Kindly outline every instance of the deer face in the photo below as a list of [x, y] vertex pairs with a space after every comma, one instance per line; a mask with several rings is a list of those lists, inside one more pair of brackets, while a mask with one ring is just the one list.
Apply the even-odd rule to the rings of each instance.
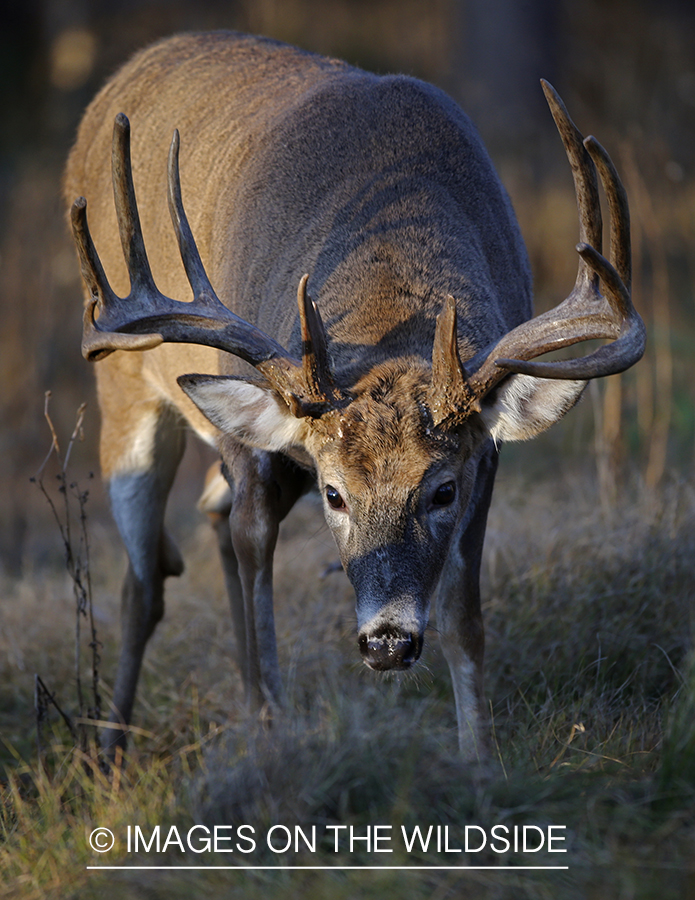
[[326, 520], [334, 536], [345, 571], [355, 589], [359, 646], [365, 663], [376, 669], [406, 669], [419, 657], [428, 620], [430, 600], [446, 560], [452, 536], [466, 508], [473, 481], [467, 463], [484, 431], [470, 424], [450, 432], [434, 428], [427, 402], [430, 374], [425, 367], [391, 363], [374, 370], [355, 386], [353, 402], [317, 427], [307, 441], [317, 472]]
[[374, 669], [406, 669], [419, 657], [428, 620], [430, 600], [441, 575], [453, 535], [468, 505], [474, 470], [468, 462], [487, 433], [480, 417], [474, 414], [463, 424], [448, 429], [434, 426], [430, 409], [431, 369], [420, 361], [396, 360], [374, 368], [351, 389], [352, 402], [317, 419], [295, 418], [271, 391], [233, 379], [196, 377], [195, 385], [189, 380], [181, 383], [213, 422], [248, 443], [270, 450], [280, 450], [279, 441], [289, 441], [312, 459], [323, 501], [326, 520], [336, 542], [343, 566], [355, 590], [359, 645], [364, 661]]

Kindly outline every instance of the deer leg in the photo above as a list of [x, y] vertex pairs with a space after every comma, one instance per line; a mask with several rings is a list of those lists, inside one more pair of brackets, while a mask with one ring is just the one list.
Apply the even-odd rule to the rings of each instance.
[[479, 577], [487, 518], [498, 461], [498, 453], [491, 441], [483, 447], [478, 457], [473, 490], [464, 518], [452, 543], [447, 565], [441, 580], [437, 600], [437, 623], [443, 650], [449, 666], [455, 695], [460, 750], [464, 758], [472, 761], [486, 757], [488, 751], [487, 720], [483, 688], [484, 633], [481, 611]]
[[222, 454], [234, 489], [230, 523], [230, 533], [243, 595], [246, 645], [245, 672], [244, 678], [248, 703], [259, 710], [265, 703], [282, 704], [282, 686], [278, 661], [272, 592], [273, 559], [280, 523], [298, 499], [312, 483], [312, 478], [284, 456], [244, 448], [227, 438]]
[[236, 639], [238, 665], [243, 677], [246, 678], [247, 668], [247, 643], [243, 591], [239, 573], [239, 566], [233, 545], [230, 526], [230, 518], [232, 507], [232, 492], [218, 461], [211, 466], [207, 474], [203, 493], [198, 504], [199, 509], [207, 514], [217, 538]]
[[167, 498], [185, 444], [185, 432], [180, 416], [161, 404], [149, 407], [145, 403], [134, 408], [137, 419], [128, 429], [120, 429], [119, 433], [128, 437], [128, 445], [117, 447], [110, 443], [108, 455], [104, 451], [104, 442], [109, 440], [109, 423], [105, 421], [102, 431], [102, 460], [106, 456], [109, 467], [105, 472], [114, 517], [127, 551], [129, 564], [122, 592], [121, 609], [121, 642], [110, 721], [118, 724], [119, 728], [105, 729], [101, 737], [101, 744], [112, 756], [117, 745], [126, 746], [124, 726], [130, 722], [138, 679], [146, 644], [164, 611], [163, 582], [168, 575], [180, 575], [184, 567], [178, 549], [164, 527], [164, 515]]

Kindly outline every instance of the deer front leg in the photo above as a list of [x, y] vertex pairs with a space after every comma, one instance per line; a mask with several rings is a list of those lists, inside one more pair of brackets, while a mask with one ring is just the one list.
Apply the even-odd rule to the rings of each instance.
[[488, 755], [489, 736], [483, 688], [484, 632], [481, 611], [479, 577], [486, 523], [498, 461], [498, 453], [490, 440], [482, 449], [478, 457], [474, 486], [466, 513], [452, 544], [446, 568], [440, 583], [437, 599], [437, 624], [444, 653], [450, 670], [455, 696], [460, 751], [466, 760], [479, 761]]
[[230, 518], [232, 507], [232, 490], [222, 471], [219, 460], [209, 468], [206, 478], [204, 491], [198, 503], [198, 508], [206, 513], [216, 535], [235, 634], [237, 649], [237, 662], [243, 678], [247, 678], [247, 643], [243, 591], [239, 573], [239, 567], [232, 541], [230, 525]]
[[179, 415], [157, 402], [149, 407], [144, 400], [126, 410], [131, 417], [130, 427], [117, 432], [107, 414], [109, 408], [104, 400], [104, 415], [102, 427], [102, 465], [107, 482], [114, 518], [128, 553], [128, 571], [123, 585], [121, 604], [121, 645], [114, 687], [112, 709], [109, 719], [117, 727], [104, 729], [101, 736], [101, 744], [110, 756], [114, 755], [116, 746], [126, 747], [124, 727], [130, 723], [138, 680], [146, 645], [164, 611], [164, 582], [166, 577], [182, 574], [183, 562], [176, 546], [164, 527], [164, 517], [167, 498], [184, 447], [185, 435]]
[[[282, 684], [279, 668], [274, 619], [272, 583], [274, 554], [280, 524], [301, 494], [307, 490], [311, 482], [310, 476], [281, 455], [245, 448], [228, 438], [222, 451], [233, 494], [230, 521], [231, 545], [236, 559], [244, 606], [244, 629], [246, 644], [244, 676], [247, 700], [251, 707], [258, 709], [268, 702], [280, 705], [282, 701]], [[219, 544], [224, 553], [223, 541]]]

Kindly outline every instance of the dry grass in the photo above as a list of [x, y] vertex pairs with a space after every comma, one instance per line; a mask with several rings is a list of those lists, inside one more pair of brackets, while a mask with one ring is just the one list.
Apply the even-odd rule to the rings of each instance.
[[[5, 610], [2, 627], [3, 736], [21, 759], [7, 763], [4, 796], [1, 896], [81, 896], [144, 897], [227, 896], [235, 885], [248, 897], [290, 894], [371, 897], [408, 886], [408, 896], [534, 897], [682, 896], [692, 872], [695, 788], [694, 674], [686, 662], [692, 644], [695, 492], [690, 482], [677, 480], [656, 494], [636, 483], [624, 489], [620, 503], [606, 512], [596, 501], [593, 478], [578, 473], [529, 484], [503, 469], [490, 521], [484, 582], [488, 631], [488, 685], [498, 757], [486, 771], [466, 770], [456, 756], [453, 700], [445, 666], [433, 632], [418, 676], [378, 680], [357, 663], [351, 593], [344, 573], [320, 574], [336, 555], [314, 497], [301, 502], [283, 526], [277, 563], [278, 633], [289, 698], [288, 712], [268, 729], [249, 719], [243, 709], [229, 618], [211, 536], [203, 522], [184, 530], [187, 574], [169, 584], [167, 614], [148, 651], [135, 719], [139, 729], [126, 770], [111, 781], [66, 742], [67, 733], [54, 713], [53, 747], [40, 768], [32, 740], [32, 673], [38, 671], [67, 711], [74, 712], [73, 605], [68, 578], [50, 568], [4, 584]], [[349, 873], [87, 872], [84, 866], [104, 861], [90, 851], [86, 837], [99, 824], [125, 836], [127, 824], [186, 831], [194, 824], [253, 824], [259, 835], [272, 824], [348, 824], [362, 830], [369, 824], [447, 825], [459, 835], [467, 824], [565, 824], [569, 841], [568, 872], [353, 872]], [[104, 690], [113, 671], [119, 573], [113, 562], [113, 526], [94, 521], [92, 543]], [[298, 860], [303, 865], [384, 863], [363, 850], [337, 855], [324, 843]], [[122, 842], [108, 863], [170, 865], [183, 860], [176, 850], [128, 857]], [[431, 852], [408, 857], [402, 850], [386, 860], [390, 864], [451, 864], [452, 859]], [[295, 855], [280, 858], [259, 847], [252, 859], [235, 855], [232, 864], [292, 864]], [[520, 854], [502, 860], [519, 864], [556, 864], [558, 859]], [[186, 863], [229, 865], [230, 857], [187, 854]], [[499, 855], [469, 853], [468, 864], [495, 865]]]

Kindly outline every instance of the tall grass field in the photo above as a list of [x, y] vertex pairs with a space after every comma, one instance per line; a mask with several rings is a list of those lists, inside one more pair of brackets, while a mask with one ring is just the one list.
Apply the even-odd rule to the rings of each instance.
[[[287, 711], [271, 720], [251, 718], [245, 709], [230, 620], [211, 529], [190, 506], [175, 505], [172, 516], [182, 535], [187, 572], [168, 582], [167, 611], [147, 652], [128, 753], [120, 768], [104, 771], [94, 743], [96, 729], [83, 723], [94, 703], [92, 682], [95, 665], [103, 715], [115, 666], [123, 555], [110, 519], [99, 512], [99, 487], [87, 480], [97, 508], [92, 517], [82, 489], [47, 466], [42, 481], [61, 521], [67, 492], [74, 549], [71, 575], [57, 564], [66, 547], [55, 523], [55, 553], [22, 578], [5, 580], [1, 631], [3, 763], [0, 817], [0, 896], [28, 898], [331, 897], [682, 898], [695, 891], [695, 669], [692, 664], [695, 491], [691, 481], [676, 478], [654, 491], [625, 472], [617, 499], [606, 509], [591, 465], [527, 476], [512, 456], [500, 473], [490, 518], [483, 578], [487, 632], [487, 678], [493, 758], [477, 766], [464, 765], [457, 755], [453, 693], [432, 621], [423, 658], [413, 674], [382, 678], [359, 662], [352, 593], [344, 573], [329, 569], [337, 556], [316, 495], [303, 499], [283, 524], [275, 574], [278, 639], [288, 698]], [[79, 498], [86, 518], [94, 628], [98, 639], [96, 663], [88, 615], [76, 615], [75, 569], [87, 581]], [[113, 849], [101, 850], [96, 829], [110, 829]], [[36, 689], [35, 674], [55, 703]], [[75, 686], [79, 671], [83, 720]], [[78, 444], [70, 466], [80, 464]]]

